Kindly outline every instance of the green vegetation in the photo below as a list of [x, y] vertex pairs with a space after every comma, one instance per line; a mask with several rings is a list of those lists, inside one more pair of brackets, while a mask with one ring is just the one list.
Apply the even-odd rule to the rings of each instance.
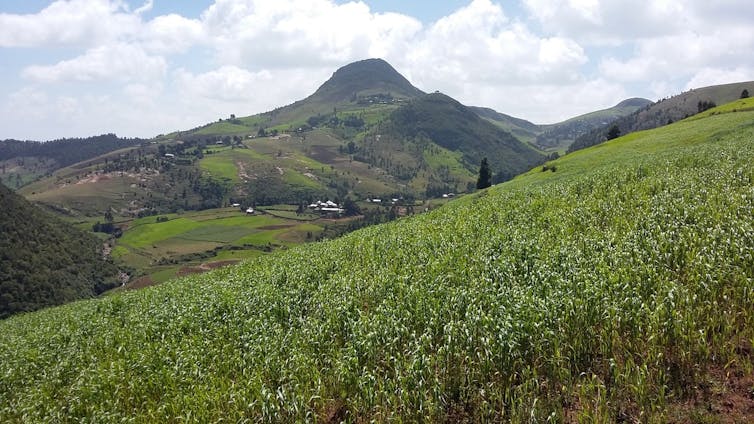
[[702, 112], [717, 105], [721, 105], [731, 102], [740, 98], [740, 93], [748, 86], [753, 86], [754, 82], [743, 82], [705, 87], [688, 91], [641, 108], [632, 113], [578, 136], [568, 148], [568, 153], [604, 142], [610, 126], [615, 125], [621, 134], [628, 134], [632, 132], [660, 127], [689, 117]]
[[735, 112], [738, 112], [754, 110], [754, 99], [750, 98], [745, 98], [728, 103], [715, 108], [706, 110], [687, 119], [691, 120], [700, 119], [713, 115]]
[[620, 118], [628, 116], [653, 104], [650, 100], [639, 98], [634, 98], [625, 100], [610, 108], [581, 115], [553, 125], [543, 125], [541, 133], [537, 135], [535, 143], [538, 147], [552, 151], [558, 151], [567, 149], [577, 138], [594, 130], [602, 128]]
[[244, 215], [236, 208], [225, 208], [142, 218], [130, 223], [114, 249], [113, 256], [139, 274], [149, 275], [156, 283], [176, 276], [180, 268], [173, 267], [165, 269], [166, 264], [194, 266], [207, 262], [254, 257], [277, 248], [292, 246], [313, 239], [322, 231], [322, 227], [314, 223], [304, 223], [305, 219], [296, 220], [267, 215]]
[[[27, 177], [24, 185], [43, 175], [50, 173], [58, 169], [97, 157], [101, 155], [121, 149], [135, 147], [146, 141], [139, 139], [118, 138], [115, 134], [103, 134], [103, 135], [85, 138], [73, 138], [56, 140], [44, 142], [34, 141], [0, 140], [0, 167], [2, 167], [2, 174], [6, 174], [6, 167], [18, 164], [21, 173]], [[10, 163], [4, 163], [12, 159], [16, 160]]]
[[206, 135], [216, 135], [239, 134], [248, 134], [251, 132], [250, 127], [243, 125], [240, 120], [236, 120], [238, 123], [223, 121], [210, 124], [196, 131], [195, 134]]
[[241, 265], [147, 289], [18, 316], [0, 323], [0, 421], [248, 421], [271, 422], [318, 421], [362, 421], [665, 422], [671, 418], [669, 408], [692, 399], [712, 375], [750, 375], [754, 366], [749, 348], [754, 340], [754, 190], [754, 111], [716, 115], [626, 137], [553, 161], [557, 172], [535, 170], [508, 183], [453, 201], [431, 213], [361, 230], [331, 242], [317, 243], [254, 259]]
[[117, 285], [117, 267], [102, 259], [102, 243], [95, 238], [37, 208], [4, 186], [0, 185], [0, 263], [0, 319], [16, 313], [30, 311], [79, 299], [94, 296]]
[[541, 162], [543, 156], [529, 146], [522, 143], [510, 134], [481, 118], [470, 109], [443, 94], [433, 93], [416, 99], [394, 111], [390, 116], [389, 122], [386, 126], [386, 132], [397, 138], [409, 139], [426, 137], [434, 143], [445, 149], [463, 154], [461, 163], [471, 172], [476, 172], [478, 165], [483, 157], [489, 158], [492, 170], [496, 173], [505, 174], [509, 178]]

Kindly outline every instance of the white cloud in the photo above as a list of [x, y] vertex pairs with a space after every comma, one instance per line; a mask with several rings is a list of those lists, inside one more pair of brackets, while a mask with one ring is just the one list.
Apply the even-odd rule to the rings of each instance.
[[[477, 0], [441, 19], [427, 29], [422, 38], [410, 52], [410, 59], [405, 62], [413, 81], [420, 87], [429, 91], [439, 90], [467, 104], [487, 106], [530, 119], [551, 121], [554, 113], [560, 116], [573, 111], [571, 98], [563, 93], [577, 91], [584, 87], [589, 87], [591, 83], [582, 76], [582, 68], [588, 60], [582, 47], [572, 40], [561, 37], [543, 37], [533, 33], [521, 21], [509, 19], [500, 6], [488, 0]], [[599, 95], [588, 101], [583, 96], [579, 99], [588, 107], [601, 102], [603, 97]], [[542, 107], [543, 103], [563, 105], [561, 112]], [[570, 100], [564, 103], [549, 103], [556, 98]]]
[[183, 69], [177, 70], [173, 76], [176, 101], [194, 117], [194, 124], [215, 120], [219, 117], [225, 117], [232, 113], [241, 116], [270, 110], [296, 101], [311, 93], [328, 77], [332, 70], [325, 68], [319, 70], [303, 69], [278, 70], [271, 72], [266, 70], [253, 72], [236, 66], [229, 65], [203, 73], [195, 74]]
[[646, 0], [627, 1], [616, 0], [523, 0], [524, 5], [534, 19], [540, 23], [543, 31], [557, 34], [593, 44], [611, 44], [673, 33], [686, 25], [684, 11], [687, 1], [673, 0], [664, 1]]
[[687, 31], [667, 36], [643, 40], [636, 43], [635, 53], [627, 59], [605, 58], [600, 65], [601, 72], [607, 77], [620, 81], [651, 81], [659, 79], [686, 79], [705, 68], [724, 69], [739, 66], [742, 62], [751, 64], [750, 53], [754, 48], [754, 30], [733, 27], [724, 30], [712, 29], [706, 32]]
[[[538, 122], [551, 122], [612, 105], [626, 97], [641, 96], [660, 98], [693, 87], [754, 78], [754, 61], [749, 53], [754, 49], [754, 10], [746, 0], [707, 1], [521, 0], [526, 16], [496, 0], [471, 0], [463, 7], [434, 22], [423, 23], [412, 17], [396, 13], [374, 13], [365, 1], [305, 0], [217, 0], [197, 17], [168, 14], [154, 17], [154, 0], [56, 0], [38, 13], [25, 15], [0, 13], [0, 55], [23, 49], [31, 54], [15, 56], [0, 68], [4, 75], [20, 74], [24, 79], [6, 78], [0, 84], [6, 96], [0, 98], [0, 127], [7, 131], [25, 131], [47, 121], [49, 136], [86, 135], [104, 131], [143, 136], [196, 126], [233, 113], [240, 116], [272, 109], [308, 96], [340, 66], [369, 57], [383, 57], [424, 91], [440, 90], [467, 104], [480, 105]], [[63, 60], [43, 59], [68, 54]], [[25, 56], [35, 58], [35, 62], [23, 62]]]
[[37, 14], [17, 15], [4, 13], [0, 14], [0, 47], [28, 47], [58, 45], [95, 45], [102, 42], [110, 42], [138, 30], [139, 18], [133, 14], [126, 13], [120, 2], [104, 0], [57, 0]]
[[687, 90], [715, 85], [754, 80], [754, 66], [745, 67], [741, 66], [733, 69], [705, 68], [698, 71], [688, 82], [684, 88]]
[[244, 101], [255, 95], [257, 87], [263, 86], [271, 83], [273, 78], [268, 70], [253, 73], [235, 66], [224, 66], [215, 70], [196, 75], [180, 68], [175, 74], [176, 81], [181, 92], [208, 99], [228, 101]]
[[251, 69], [331, 66], [376, 55], [387, 56], [405, 49], [412, 36], [421, 29], [421, 24], [415, 19], [395, 13], [373, 14], [365, 3], [351, 2], [339, 5], [329, 0], [300, 0], [278, 1], [248, 0], [244, 1], [218, 0], [201, 16], [209, 42], [215, 49], [219, 63], [246, 67]]
[[143, 29], [139, 35], [139, 40], [142, 45], [151, 52], [162, 53], [180, 53], [184, 52], [194, 45], [204, 42], [204, 33], [202, 25], [198, 20], [188, 19], [176, 14], [170, 14], [157, 17], [145, 24]]
[[487, 0], [475, 0], [469, 5], [438, 21], [427, 30], [422, 41], [413, 49], [410, 64], [413, 76], [430, 88], [438, 86], [487, 84], [505, 86], [519, 84], [544, 84], [573, 81], [577, 76], [580, 68], [587, 60], [582, 48], [571, 40], [558, 37], [542, 38], [531, 32], [521, 23], [509, 21], [500, 7]]
[[73, 81], [86, 82], [102, 80], [112, 80], [124, 82], [137, 80], [144, 81], [161, 79], [166, 71], [167, 66], [165, 58], [147, 55], [140, 47], [126, 44], [118, 44], [110, 46], [102, 46], [91, 49], [81, 56], [70, 60], [65, 60], [50, 66], [31, 66], [24, 69], [23, 76], [35, 82], [54, 83]]
[[134, 10], [134, 13], [138, 15], [151, 11], [153, 8], [154, 4], [153, 0], [147, 0], [143, 5], [138, 8]]

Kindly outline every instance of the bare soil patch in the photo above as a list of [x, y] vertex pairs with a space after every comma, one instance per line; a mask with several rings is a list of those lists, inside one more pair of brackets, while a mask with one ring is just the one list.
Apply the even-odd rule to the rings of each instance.
[[238, 263], [241, 260], [226, 260], [224, 261], [219, 261], [206, 263], [202, 263], [200, 266], [183, 267], [179, 269], [176, 275], [180, 277], [193, 274], [198, 274], [202, 273], [218, 268]]
[[708, 376], [692, 398], [679, 403], [668, 405], [667, 422], [672, 424], [689, 423], [718, 423], [723, 424], [754, 423], [754, 376], [734, 367], [728, 368], [718, 367], [710, 370]]
[[319, 146], [315, 145], [311, 147], [311, 151], [310, 156], [317, 161], [322, 163], [329, 164], [334, 163], [338, 156], [330, 147], [324, 146]]
[[125, 285], [125, 289], [134, 290], [154, 285], [157, 284], [148, 276], [143, 276]]

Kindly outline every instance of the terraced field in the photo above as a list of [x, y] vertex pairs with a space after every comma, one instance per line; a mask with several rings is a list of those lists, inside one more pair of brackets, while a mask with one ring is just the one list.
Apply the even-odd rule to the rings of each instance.
[[293, 246], [312, 238], [323, 229], [319, 224], [296, 219], [295, 214], [287, 219], [267, 214], [245, 215], [236, 207], [195, 212], [147, 217], [133, 221], [120, 239], [112, 253], [114, 257], [129, 266], [145, 273], [155, 282], [161, 282], [176, 276], [183, 268], [222, 261], [234, 262], [268, 253], [273, 250]]

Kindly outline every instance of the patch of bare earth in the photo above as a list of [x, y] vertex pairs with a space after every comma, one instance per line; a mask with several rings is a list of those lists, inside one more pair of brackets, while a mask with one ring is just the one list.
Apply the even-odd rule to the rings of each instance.
[[735, 367], [728, 368], [719, 367], [710, 369], [707, 377], [699, 386], [695, 395], [691, 398], [668, 406], [666, 417], [668, 423], [676, 424], [687, 423], [706, 423], [735, 424], [754, 423], [754, 375]]
[[157, 284], [148, 276], [143, 276], [125, 285], [125, 289], [134, 290], [154, 285]]
[[239, 262], [239, 260], [226, 260], [224, 261], [217, 261], [215, 262], [203, 263], [199, 266], [183, 267], [179, 269], [176, 275], [180, 277], [193, 274], [198, 274], [210, 271], [210, 270], [218, 268], [235, 264]]

